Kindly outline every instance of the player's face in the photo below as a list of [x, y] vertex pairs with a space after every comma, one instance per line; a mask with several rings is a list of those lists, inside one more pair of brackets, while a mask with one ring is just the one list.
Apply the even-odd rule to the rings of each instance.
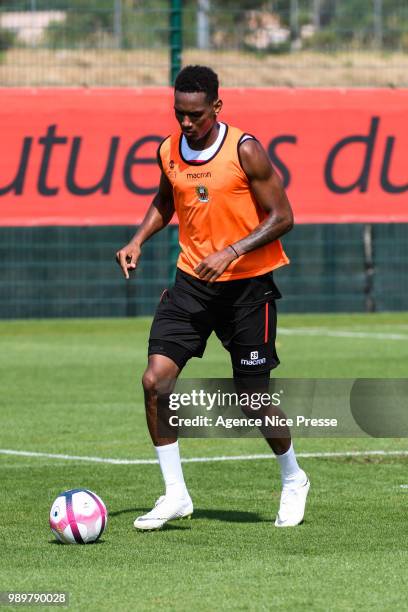
[[190, 142], [195, 142], [200, 140], [210, 132], [216, 122], [218, 113], [222, 105], [221, 100], [217, 100], [213, 102], [208, 102], [205, 92], [196, 92], [190, 93], [175, 91], [174, 106], [175, 114], [182, 131]]

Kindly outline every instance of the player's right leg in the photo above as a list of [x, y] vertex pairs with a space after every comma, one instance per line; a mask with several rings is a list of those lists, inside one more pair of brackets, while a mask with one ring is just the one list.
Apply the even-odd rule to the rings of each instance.
[[172, 390], [179, 374], [189, 359], [194, 356], [201, 357], [211, 330], [211, 321], [208, 313], [201, 300], [183, 291], [178, 285], [177, 276], [175, 285], [171, 290], [164, 293], [157, 309], [150, 333], [149, 346], [149, 362], [143, 377], [147, 423], [157, 456], [165, 485], [165, 494], [159, 498], [152, 511], [136, 519], [134, 525], [137, 529], [150, 530], [159, 528], [170, 520], [191, 515], [193, 511], [193, 506], [184, 481], [176, 432], [168, 426], [168, 395]]
[[[145, 515], [136, 518], [133, 525], [140, 530], [152, 530], [161, 528], [168, 521], [189, 516], [193, 513], [193, 505], [185, 484], [181, 463], [177, 438], [177, 432], [166, 427], [168, 406], [167, 396], [171, 392], [181, 368], [169, 357], [158, 354], [151, 354], [142, 380], [144, 390], [147, 424], [158, 459], [165, 486], [165, 494], [159, 497], [153, 509]], [[174, 347], [176, 351], [178, 347]]]

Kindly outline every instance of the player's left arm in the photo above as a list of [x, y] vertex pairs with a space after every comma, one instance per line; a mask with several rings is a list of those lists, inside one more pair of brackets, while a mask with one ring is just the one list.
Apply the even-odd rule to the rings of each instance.
[[232, 261], [238, 257], [263, 246], [279, 238], [292, 229], [293, 225], [293, 213], [280, 178], [274, 169], [266, 152], [260, 143], [254, 139], [248, 139], [241, 144], [239, 151], [242, 168], [248, 178], [250, 190], [260, 207], [268, 213], [267, 217], [245, 237], [222, 250], [208, 256], [194, 269], [200, 278], [209, 282], [214, 282], [224, 271]]
[[247, 236], [232, 245], [239, 256], [254, 250], [279, 238], [292, 229], [293, 225], [293, 212], [280, 178], [274, 169], [266, 152], [260, 143], [254, 139], [247, 139], [240, 147], [240, 156], [242, 167], [248, 178], [250, 189], [259, 206], [268, 213], [266, 219], [262, 222]]

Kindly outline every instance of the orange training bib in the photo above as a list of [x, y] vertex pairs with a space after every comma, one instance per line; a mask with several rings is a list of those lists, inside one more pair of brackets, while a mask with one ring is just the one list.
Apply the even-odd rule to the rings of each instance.
[[[177, 264], [180, 269], [198, 278], [194, 269], [205, 257], [234, 243], [246, 236], [267, 217], [267, 212], [262, 209], [251, 194], [247, 177], [241, 166], [238, 155], [238, 144], [243, 135], [242, 131], [234, 127], [226, 126], [226, 132], [218, 150], [208, 161], [190, 162], [183, 159], [181, 151], [181, 133], [170, 136], [164, 140], [159, 149], [163, 170], [173, 186], [174, 202], [179, 221], [179, 241], [181, 249]], [[246, 254], [233, 261], [216, 281], [224, 281], [248, 278], [264, 274], [289, 262], [279, 239]]]

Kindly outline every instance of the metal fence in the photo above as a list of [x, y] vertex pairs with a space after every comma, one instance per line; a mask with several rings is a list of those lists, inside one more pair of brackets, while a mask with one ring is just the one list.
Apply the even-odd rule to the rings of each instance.
[[[129, 281], [125, 281], [114, 259], [115, 251], [128, 241], [135, 229], [127, 227], [68, 227], [0, 228], [0, 318], [77, 317], [135, 316], [152, 314], [164, 288], [168, 287], [174, 277], [178, 252], [177, 227], [172, 225], [145, 243], [137, 275]], [[292, 264], [276, 271], [275, 279], [284, 296], [279, 305], [279, 312], [356, 312], [394, 310], [408, 310], [408, 224], [338, 225], [299, 225], [284, 240], [284, 245]]]
[[0, 83], [4, 86], [125, 86], [167, 85], [170, 80], [172, 60], [178, 68], [178, 58], [183, 63], [205, 63], [218, 70], [223, 86], [408, 86], [408, 4], [406, 0], [279, 0], [259, 1], [235, 0], [151, 0], [147, 2], [132, 0], [18, 0], [0, 3]]

